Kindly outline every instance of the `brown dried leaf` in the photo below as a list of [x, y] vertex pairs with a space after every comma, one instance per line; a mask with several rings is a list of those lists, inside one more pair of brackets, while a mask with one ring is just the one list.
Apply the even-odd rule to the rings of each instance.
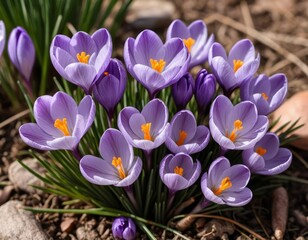
[[273, 192], [272, 201], [272, 227], [274, 231], [274, 235], [277, 240], [282, 240], [285, 232], [288, 215], [288, 195], [286, 189], [282, 187], [278, 187], [280, 188], [276, 188]]

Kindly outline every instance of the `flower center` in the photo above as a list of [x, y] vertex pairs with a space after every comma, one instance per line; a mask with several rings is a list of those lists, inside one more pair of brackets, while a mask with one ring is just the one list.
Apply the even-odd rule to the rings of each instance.
[[220, 186], [217, 188], [214, 187], [212, 190], [215, 195], [218, 196], [224, 191], [230, 188], [231, 186], [232, 188], [232, 183], [229, 177], [224, 177], [226, 178], [222, 179]]
[[228, 137], [228, 131], [227, 133], [227, 134], [226, 134], [229, 139], [233, 142], [235, 142], [237, 136], [237, 132], [243, 128], [242, 123], [242, 121], [241, 121], [238, 119], [234, 121], [234, 128]]
[[166, 62], [162, 59], [158, 60], [160, 61], [151, 58], [150, 61], [150, 62], [152, 69], [153, 69], [160, 73], [162, 72], [165, 66]]
[[185, 140], [187, 136], [187, 133], [183, 130], [182, 129], [179, 133], [179, 138], [176, 143], [179, 147], [180, 146], [183, 145]]
[[245, 63], [243, 61], [239, 60], [233, 60], [233, 64], [234, 72], [235, 72]]
[[76, 56], [79, 62], [83, 63], [88, 64], [88, 60], [89, 62], [90, 55], [87, 55], [86, 52], [81, 52], [80, 54], [79, 52]]
[[267, 101], [269, 97], [268, 96], [267, 94], [263, 92], [262, 94], [261, 92], [262, 97]]
[[189, 37], [188, 39], [183, 39], [183, 41], [188, 50], [189, 53], [191, 51], [191, 47], [195, 44], [195, 40], [193, 38]]
[[257, 147], [255, 152], [261, 156], [265, 155], [267, 151], [266, 149], [261, 147]]
[[185, 170], [181, 167], [176, 166], [174, 169], [174, 173], [179, 174], [177, 175], [183, 176], [183, 171]]
[[105, 71], [103, 74], [106, 76], [110, 75], [109, 74], [109, 72]]
[[62, 132], [64, 136], [71, 136], [70, 132], [69, 131], [67, 123], [67, 119], [65, 118], [61, 119], [63, 120], [59, 119], [56, 119], [54, 123], [54, 127], [61, 131]]
[[141, 125], [141, 130], [144, 134], [144, 140], [147, 140], [152, 141], [152, 138], [150, 133], [151, 127], [151, 123], [146, 123]]
[[118, 171], [118, 172], [120, 179], [124, 179], [126, 176], [122, 163], [122, 161], [120, 157], [116, 157], [114, 156], [112, 160], [112, 164]]

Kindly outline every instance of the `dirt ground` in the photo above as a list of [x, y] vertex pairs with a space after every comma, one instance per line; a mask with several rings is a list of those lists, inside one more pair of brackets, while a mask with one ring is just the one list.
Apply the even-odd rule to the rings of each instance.
[[[204, 19], [207, 24], [209, 33], [214, 33], [216, 40], [224, 45], [228, 50], [237, 41], [243, 38], [248, 38], [252, 40], [261, 57], [261, 65], [259, 73], [264, 72], [269, 75], [280, 72], [286, 74], [289, 80], [289, 97], [302, 90], [308, 90], [308, 1], [302, 0], [254, 0], [249, 1], [223, 0], [173, 0], [177, 10], [177, 14], [182, 21], [190, 22], [197, 19]], [[103, 239], [110, 238], [110, 219], [101, 217], [52, 214], [41, 214], [36, 216], [41, 222], [44, 229], [51, 239], [77, 239], [77, 235], [83, 234], [89, 239], [102, 239], [101, 234], [105, 234]], [[287, 220], [285, 239], [308, 239], [308, 190], [307, 185], [290, 181], [286, 186], [289, 198], [289, 216]], [[8, 182], [8, 167], [16, 158], [21, 150], [25, 148], [18, 135], [18, 128], [24, 119], [17, 119], [0, 129], [0, 182]], [[258, 233], [266, 239], [273, 235], [270, 210], [272, 198], [270, 194], [266, 196], [262, 196], [254, 200], [251, 205], [249, 214], [238, 215], [236, 220]], [[66, 199], [46, 194], [28, 194], [15, 188], [8, 199], [19, 199], [29, 206], [61, 208], [61, 203]], [[308, 180], [307, 162], [308, 152], [296, 149], [292, 149], [300, 156], [294, 158], [293, 164], [287, 173], [292, 176]], [[65, 217], [75, 218], [74, 227], [68, 232], [62, 232], [60, 226]], [[1, 103], [0, 122], [15, 114]], [[231, 235], [230, 240], [241, 234], [241, 229], [235, 228], [237, 234]], [[193, 238], [197, 238], [193, 228]], [[124, 24], [123, 29], [130, 28]], [[0, 184], [0, 189], [4, 188]]]

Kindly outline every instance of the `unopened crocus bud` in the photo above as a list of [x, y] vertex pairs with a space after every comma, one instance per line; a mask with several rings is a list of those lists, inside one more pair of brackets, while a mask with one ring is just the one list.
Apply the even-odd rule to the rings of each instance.
[[187, 72], [178, 82], [173, 85], [172, 86], [172, 95], [175, 103], [179, 111], [180, 110], [185, 109], [186, 106], [191, 99], [193, 94], [194, 88], [194, 82], [193, 78], [191, 74]]
[[5, 39], [6, 35], [5, 26], [3, 21], [0, 21], [0, 57], [1, 57], [4, 47], [5, 43]]
[[206, 69], [201, 69], [197, 75], [195, 85], [195, 98], [198, 106], [199, 112], [199, 113], [204, 114], [206, 110], [216, 91], [216, 79], [214, 75], [213, 74], [209, 74]]
[[13, 29], [9, 37], [8, 42], [8, 53], [10, 58], [12, 62], [18, 70], [21, 75], [26, 82], [26, 86], [30, 92], [31, 90], [30, 78], [34, 63], [35, 59], [35, 49], [32, 41], [30, 37], [26, 31], [21, 27], [15, 27], [17, 28]]
[[117, 59], [111, 59], [111, 60], [103, 75], [96, 83], [93, 88], [93, 92], [96, 99], [105, 109], [109, 117], [109, 118], [113, 118], [114, 110], [116, 106], [123, 96], [126, 85], [127, 80], [127, 76], [126, 71], [122, 62]]
[[131, 218], [121, 217], [114, 219], [112, 226], [112, 230], [113, 236], [117, 239], [131, 240], [135, 239], [136, 235], [136, 228], [135, 224]]

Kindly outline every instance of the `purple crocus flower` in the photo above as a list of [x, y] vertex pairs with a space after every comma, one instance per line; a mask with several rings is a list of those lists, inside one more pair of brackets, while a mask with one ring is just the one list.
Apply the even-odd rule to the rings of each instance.
[[197, 126], [196, 120], [194, 116], [191, 111], [187, 110], [182, 110], [176, 114], [172, 119], [170, 125], [169, 135], [165, 143], [167, 147], [172, 153], [176, 153], [183, 152], [189, 154], [191, 154], [202, 151], [207, 145], [209, 143], [210, 137], [209, 129], [203, 125]]
[[223, 149], [228, 149], [241, 150], [248, 149], [254, 146], [265, 134], [268, 128], [268, 118], [262, 115], [258, 115], [257, 108], [252, 102], [248, 101], [241, 102], [234, 106], [228, 98], [223, 95], [219, 95], [214, 101], [211, 107], [209, 124], [212, 137]]
[[34, 109], [34, 117], [37, 123], [27, 123], [22, 125], [19, 130], [20, 135], [24, 142], [30, 146], [42, 150], [59, 150], [57, 149], [75, 150], [80, 140], [90, 127], [95, 117], [95, 104], [90, 96], [86, 96], [83, 98], [78, 106], [72, 97], [63, 92], [58, 92], [53, 96], [44, 95], [40, 97], [35, 101], [33, 111]]
[[195, 97], [198, 107], [198, 111], [201, 115], [205, 113], [208, 106], [213, 97], [216, 92], [216, 79], [214, 75], [213, 74], [209, 74], [206, 69], [201, 69], [198, 73], [196, 77], [195, 88]]
[[177, 38], [169, 40], [164, 44], [156, 33], [150, 30], [145, 30], [139, 34], [136, 39], [128, 38], [125, 43], [124, 50], [124, 57], [127, 68], [131, 75], [145, 87], [149, 93], [151, 100], [161, 90], [175, 83], [187, 72], [190, 59], [189, 53], [182, 40]]
[[254, 147], [243, 151], [242, 154], [243, 162], [250, 170], [253, 173], [264, 175], [275, 175], [280, 173], [286, 170], [290, 166], [292, 159], [292, 155], [291, 151], [286, 148], [279, 148], [279, 139], [276, 134], [272, 133], [266, 133], [262, 139], [256, 143]]
[[208, 55], [209, 50], [214, 41], [214, 37], [213, 33], [208, 39], [208, 34], [206, 24], [202, 20], [197, 20], [191, 23], [188, 27], [180, 20], [174, 20], [169, 27], [167, 31], [167, 40], [178, 37], [183, 39], [184, 43], [191, 55], [191, 60], [189, 66], [191, 68], [207, 61]]
[[142, 160], [138, 157], [134, 157], [133, 147], [127, 142], [123, 135], [119, 130], [110, 128], [105, 131], [100, 140], [99, 149], [100, 154], [102, 158], [99, 158], [91, 155], [87, 155], [82, 158], [80, 162], [80, 170], [83, 176], [90, 182], [94, 184], [101, 185], [113, 185], [119, 187], [125, 187], [129, 186], [134, 183], [140, 174], [142, 169]]
[[135, 239], [136, 235], [136, 226], [134, 222], [131, 218], [121, 217], [114, 219], [114, 220], [112, 224], [112, 233], [114, 238], [118, 239], [131, 240]]
[[30, 78], [34, 64], [35, 58], [35, 49], [32, 41], [26, 30], [21, 27], [15, 27], [11, 32], [8, 41], [8, 53], [11, 61], [18, 70], [24, 80], [28, 91], [32, 93], [31, 85], [30, 82]]
[[213, 162], [212, 162], [209, 168], [208, 172], [204, 173], [201, 180], [201, 188], [205, 198], [210, 201], [219, 204], [225, 204], [231, 206], [242, 206], [247, 204], [252, 198], [252, 193], [250, 189], [246, 187], [250, 179], [250, 171], [245, 165], [239, 164], [230, 167], [230, 163], [228, 159], [224, 157], [220, 157]]
[[64, 35], [56, 35], [51, 44], [50, 51], [51, 60], [53, 65], [60, 75], [67, 80], [83, 88], [86, 93], [90, 94], [93, 85], [104, 72], [110, 61], [112, 50], [112, 42], [110, 34], [106, 29], [100, 29], [91, 35], [91, 36], [84, 32], [77, 32], [70, 38]]
[[250, 79], [256, 72], [259, 66], [260, 62], [260, 58], [259, 53], [256, 58], [255, 50], [253, 45], [251, 41], [247, 39], [242, 40], [237, 42], [231, 49], [228, 57], [225, 50], [220, 43], [214, 43], [211, 47], [209, 53], [209, 62], [212, 70], [217, 79], [218, 82], [226, 95], [230, 95], [234, 89], [238, 87], [244, 82]]
[[184, 153], [179, 153], [175, 155], [169, 154], [163, 158], [160, 164], [159, 171], [160, 177], [163, 183], [167, 186], [169, 190], [173, 192], [185, 189], [189, 187], [196, 182], [200, 175], [201, 171], [201, 165], [199, 161], [193, 162], [193, 160], [188, 154]]
[[186, 106], [191, 99], [193, 95], [194, 89], [194, 80], [192, 76], [188, 71], [184, 76], [180, 78], [180, 80], [176, 83], [172, 85], [172, 94], [174, 101], [176, 105], [179, 110], [187, 108], [186, 107]]
[[94, 96], [99, 103], [104, 107], [108, 114], [109, 118], [112, 118], [114, 113], [114, 109], [123, 96], [126, 85], [127, 80], [127, 76], [126, 71], [121, 61], [117, 59], [111, 59], [111, 60], [103, 75], [96, 83], [93, 88], [93, 92]]
[[130, 107], [126, 107], [120, 111], [118, 118], [118, 126], [120, 130], [123, 134], [129, 143], [133, 145], [134, 147], [149, 151], [159, 146], [164, 143], [168, 135], [169, 130], [168, 115], [168, 110], [164, 102], [159, 99], [153, 99], [145, 105], [142, 111], [140, 113], [136, 108]]
[[248, 81], [243, 84], [240, 89], [241, 96], [241, 100], [249, 100], [256, 104], [258, 111], [259, 115], [267, 115], [277, 109], [281, 104], [285, 98], [287, 93], [287, 77], [283, 74], [276, 74], [270, 77], [262, 74]]
[[3, 21], [0, 21], [0, 58], [1, 56], [5, 45], [6, 33], [5, 26]]

